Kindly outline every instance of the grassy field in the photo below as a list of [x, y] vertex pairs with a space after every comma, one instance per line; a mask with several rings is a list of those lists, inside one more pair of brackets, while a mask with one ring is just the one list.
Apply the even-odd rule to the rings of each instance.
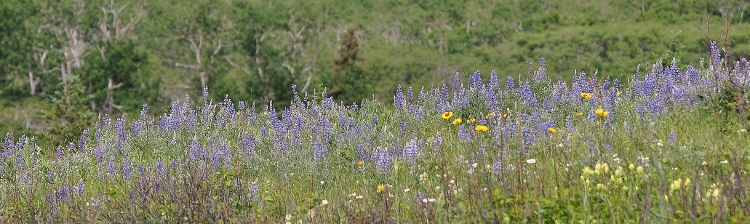
[[38, 148], [32, 137], [6, 138], [0, 156], [0, 222], [173, 222], [373, 223], [487, 223], [491, 222], [510, 223], [662, 223], [666, 222], [743, 223], [750, 222], [749, 177], [748, 95], [750, 75], [748, 62], [728, 63], [721, 60], [721, 53], [714, 44], [711, 55], [700, 65], [641, 65], [636, 75], [626, 82], [581, 72], [569, 83], [548, 77], [543, 58], [535, 65], [530, 80], [499, 80], [493, 72], [483, 81], [478, 71], [467, 78], [456, 76], [453, 83], [396, 91], [393, 105], [367, 99], [357, 105], [339, 105], [322, 92], [296, 93], [291, 106], [281, 111], [269, 110], [267, 105], [248, 105], [241, 101], [214, 102], [204, 96], [197, 105], [173, 101], [170, 113], [157, 117], [148, 116], [146, 105], [140, 118], [132, 121], [104, 118], [80, 135], [80, 141], [54, 149]]

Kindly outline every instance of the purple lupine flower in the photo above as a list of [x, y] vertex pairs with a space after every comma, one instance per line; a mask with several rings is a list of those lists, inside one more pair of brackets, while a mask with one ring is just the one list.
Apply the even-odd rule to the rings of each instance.
[[357, 151], [356, 149], [359, 159], [362, 161], [364, 161], [368, 159], [366, 154], [365, 153], [365, 148], [364, 144], [359, 144], [357, 147]]
[[243, 133], [239, 143], [240, 145], [240, 149], [247, 153], [248, 154], [255, 154], [255, 140], [250, 136], [245, 133]]
[[[440, 93], [438, 95], [438, 102], [447, 102], [449, 97], [449, 90], [447, 86], [447, 84], [443, 83], [443, 85], [440, 89]], [[446, 108], [437, 108], [441, 111], [447, 111]]]
[[54, 161], [56, 162], [61, 158], [63, 153], [62, 151], [62, 147], [58, 145], [56, 148], [56, 152], [55, 154]]
[[376, 160], [376, 168], [379, 172], [383, 173], [387, 173], [390, 171], [391, 167], [392, 159], [388, 151], [380, 147], [378, 147], [373, 154], [372, 158]]
[[104, 148], [100, 145], [97, 145], [93, 152], [95, 157], [98, 164], [101, 164], [103, 161], [104, 156], [105, 152]]
[[55, 175], [54, 171], [50, 170], [47, 175], [48, 181], [50, 181], [54, 180]]
[[515, 83], [513, 77], [511, 76], [507, 76], [506, 81], [505, 91], [510, 92], [514, 91], [515, 87]]
[[189, 147], [189, 154], [188, 154], [191, 161], [197, 161], [203, 159], [202, 150], [201, 151], [201, 146], [198, 142], [196, 138], [194, 137]]
[[56, 191], [55, 194], [56, 201], [64, 202], [68, 197], [69, 195], [69, 189], [66, 187], [62, 187]]
[[168, 175], [168, 171], [166, 167], [165, 167], [163, 162], [161, 158], [158, 158], [156, 164], [156, 169], [159, 174], [162, 178], [166, 179]]
[[460, 77], [458, 72], [456, 72], [454, 76], [454, 79], [452, 85], [452, 89], [454, 92], [458, 90], [461, 85]]
[[503, 170], [503, 164], [501, 160], [497, 160], [499, 161], [495, 161], [492, 166], [493, 168], [493, 173], [497, 174], [502, 168]]
[[378, 115], [376, 114], [374, 115], [373, 116], [371, 122], [372, 127], [376, 129], [377, 129], [377, 127]]
[[16, 162], [18, 170], [24, 170], [25, 164], [23, 156], [19, 153], [18, 153], [16, 157]]
[[533, 131], [526, 127], [521, 127], [521, 136], [523, 141], [523, 145], [530, 145], [534, 143], [535, 137]]
[[48, 206], [53, 207], [55, 203], [55, 195], [52, 193], [47, 193], [45, 196], [45, 202]]
[[237, 107], [239, 111], [244, 111], [248, 108], [245, 107], [247, 107], [245, 102], [243, 101], [238, 101], [238, 107]]
[[209, 87], [205, 86], [203, 88], [203, 97], [205, 101], [208, 101], [209, 93], [208, 88]]
[[26, 142], [26, 136], [25, 134], [20, 137], [19, 138], [19, 139], [16, 144], [16, 149], [21, 150], [25, 146]]
[[114, 126], [117, 137], [116, 144], [116, 148], [120, 150], [122, 143], [126, 141], [125, 122], [125, 118], [121, 117], [116, 120]]
[[673, 131], [671, 131], [669, 135], [669, 142], [671, 143], [675, 143], [676, 141], [676, 137], [677, 139], [676, 133]]
[[142, 111], [140, 113], [140, 119], [144, 121], [148, 118], [147, 117], [149, 109], [147, 104], [144, 104], [142, 108]]
[[394, 106], [398, 109], [403, 109], [404, 106], [406, 102], [405, 97], [402, 91], [401, 85], [399, 84], [396, 91], [394, 98]]
[[85, 183], [84, 185], [83, 179], [80, 179], [77, 185], [76, 184], [75, 190], [78, 194], [79, 197], [82, 197], [85, 192], [84, 193], [85, 187]]
[[490, 90], [493, 91], [498, 91], [500, 87], [500, 82], [498, 76], [498, 75], [495, 70], [492, 70], [490, 74], [489, 82], [488, 85]]
[[533, 108], [537, 108], [538, 101], [534, 93], [532, 92], [531, 87], [527, 82], [518, 89], [518, 93], [525, 104]]
[[414, 93], [412, 89], [412, 87], [408, 87], [410, 88], [407, 91], [406, 98], [407, 102], [411, 102], [413, 101]]
[[476, 70], [473, 74], [469, 76], [469, 84], [470, 88], [477, 89], [477, 90], [481, 88], [482, 87], [482, 83], [480, 71], [478, 70]]
[[142, 131], [143, 131], [145, 126], [144, 121], [140, 120], [137, 120], [132, 123], [131, 124], [131, 132], [132, 136], [139, 136]]
[[13, 141], [13, 137], [10, 133], [6, 133], [6, 137], [4, 139], [4, 143], [6, 151], [6, 153], [10, 154], [14, 151], [15, 147], [15, 145]]
[[82, 152], [86, 152], [86, 139], [90, 133], [89, 130], [90, 129], [85, 129], [79, 139], [79, 145], [78, 143], [79, 151]]
[[471, 140], [470, 139], [470, 137], [466, 130], [465, 125], [461, 124], [460, 126], [459, 124], [458, 134], [457, 134], [460, 140], [465, 141]]
[[110, 158], [109, 160], [108, 167], [108, 171], [111, 176], [113, 176], [117, 174], [115, 160], [114, 162], [114, 158]]
[[74, 152], [75, 148], [76, 148], [74, 143], [73, 142], [69, 142], [67, 147], [67, 151], [70, 152]]
[[402, 134], [406, 135], [407, 129], [407, 125], [406, 121], [402, 119], [400, 122], [400, 126], [401, 128]]
[[551, 120], [549, 120], [545, 122], [539, 123], [537, 127], [539, 132], [544, 133], [550, 134], [548, 130], [550, 129], [548, 128], [554, 128], [554, 121], [550, 119]]
[[439, 132], [437, 132], [435, 136], [435, 138], [434, 143], [439, 146], [440, 146], [442, 142], [442, 138]]
[[325, 158], [325, 154], [327, 153], [327, 150], [323, 143], [320, 141], [315, 141], [313, 144], [314, 155], [314, 159], [317, 160], [321, 160]]
[[221, 141], [223, 142], [220, 145], [220, 150], [224, 164], [225, 167], [229, 167], [231, 160], [232, 155], [230, 151], [228, 149], [225, 141]]
[[486, 154], [486, 148], [484, 144], [479, 144], [478, 148], [477, 149], [477, 160], [482, 160], [484, 155]]
[[123, 163], [122, 169], [123, 179], [127, 180], [130, 179], [131, 175], [132, 169], [133, 168], [131, 162], [127, 160], [126, 159]]
[[339, 117], [339, 128], [344, 129], [346, 125], [346, 120], [347, 120], [345, 115], [344, 114], [340, 114]]
[[719, 67], [721, 62], [721, 53], [718, 48], [717, 43], [716, 41], [711, 41], [710, 46], [710, 63], [713, 68], [714, 66], [714, 69], [718, 70]]
[[403, 149], [403, 153], [402, 155], [405, 161], [413, 165], [418, 155], [419, 147], [416, 137], [407, 142]]
[[565, 120], [566, 128], [569, 134], [571, 135], [575, 134], [575, 130], [574, 125], [570, 116], [568, 115]]
[[497, 105], [498, 98], [493, 89], [489, 88], [488, 88], [484, 91], [484, 95], [486, 99], [486, 109], [489, 111], [494, 111], [495, 105]]
[[261, 125], [260, 131], [261, 135], [261, 139], [265, 139], [266, 133], [267, 129], [266, 131], [266, 127], [264, 124], [262, 127]]
[[549, 111], [551, 111], [553, 109], [552, 106], [552, 99], [549, 97], [545, 97], [543, 100], [542, 106], [544, 110]]
[[248, 185], [248, 191], [250, 195], [251, 199], [251, 200], [256, 201], [259, 199], [259, 193], [258, 195], [259, 189], [259, 184], [255, 183]]
[[24, 172], [21, 177], [22, 182], [25, 184], [29, 184], [29, 177], [28, 172]]

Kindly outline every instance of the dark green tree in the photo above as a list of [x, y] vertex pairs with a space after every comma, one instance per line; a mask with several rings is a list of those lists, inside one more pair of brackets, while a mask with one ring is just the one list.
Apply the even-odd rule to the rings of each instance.
[[[93, 96], [87, 93], [86, 88], [75, 74], [67, 76], [67, 84], [63, 86], [62, 90], [55, 91], [51, 96], [52, 105], [51, 108], [41, 111], [41, 118], [47, 123], [51, 125], [45, 132], [45, 139], [52, 146], [62, 145], [67, 143], [76, 141], [83, 131], [92, 125], [95, 119], [93, 111], [90, 108], [89, 103]], [[51, 149], [54, 147], [45, 147]]]
[[101, 55], [91, 54], [87, 60], [87, 63], [83, 70], [86, 75], [82, 80], [91, 96], [92, 104], [95, 111], [111, 115], [116, 108], [121, 112], [137, 110], [142, 104], [152, 102], [157, 99], [150, 99], [158, 95], [158, 83], [149, 79], [149, 73], [140, 68], [147, 66], [147, 55], [143, 52], [137, 49], [137, 43], [127, 40], [123, 40], [116, 43], [112, 42], [105, 44], [106, 50]]
[[355, 34], [355, 30], [349, 29], [347, 34], [338, 50], [339, 58], [334, 61], [336, 67], [331, 77], [331, 89], [329, 93], [335, 100], [349, 104], [360, 101], [368, 96], [371, 92], [371, 82], [376, 81], [367, 76], [367, 72], [363, 69], [359, 63], [365, 60], [364, 58], [359, 56], [359, 44]]

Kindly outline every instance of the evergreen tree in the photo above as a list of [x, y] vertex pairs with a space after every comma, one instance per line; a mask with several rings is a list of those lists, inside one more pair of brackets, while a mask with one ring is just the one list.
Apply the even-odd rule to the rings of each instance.
[[358, 41], [355, 35], [355, 31], [350, 29], [344, 39], [342, 44], [338, 49], [339, 56], [340, 58], [334, 61], [336, 67], [331, 79], [331, 89], [329, 93], [336, 101], [340, 101], [349, 104], [360, 101], [371, 93], [370, 88], [371, 81], [367, 75], [367, 72], [357, 63], [366, 60], [362, 57], [358, 56]]

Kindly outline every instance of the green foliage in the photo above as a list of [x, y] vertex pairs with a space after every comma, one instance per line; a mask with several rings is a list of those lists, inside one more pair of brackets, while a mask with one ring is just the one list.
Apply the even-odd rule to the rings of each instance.
[[66, 87], [59, 91], [56, 91], [52, 96], [52, 107], [41, 111], [41, 118], [47, 123], [52, 125], [44, 132], [49, 143], [47, 147], [51, 146], [64, 145], [70, 142], [76, 142], [83, 131], [91, 127], [96, 118], [90, 107], [90, 101], [95, 97], [88, 93], [81, 80], [76, 76], [71, 75], [68, 78]]
[[[103, 54], [90, 54], [87, 61], [87, 66], [83, 69], [82, 73], [87, 75], [82, 77], [82, 81], [87, 88], [87, 92], [91, 98], [97, 105], [95, 112], [104, 112], [108, 114], [112, 114], [112, 105], [125, 104], [124, 111], [137, 111], [145, 103], [154, 102], [158, 96], [158, 92], [154, 92], [144, 91], [147, 89], [158, 90], [158, 83], [148, 81], [150, 71], [141, 69], [148, 61], [147, 55], [138, 49], [136, 43], [132, 41], [127, 40], [118, 42], [107, 42], [101, 47], [105, 50]], [[115, 102], [108, 102], [110, 95]]]
[[[221, 99], [227, 95], [262, 104], [274, 101], [277, 108], [283, 107], [292, 97], [291, 85], [310, 92], [327, 87], [333, 95], [345, 94], [340, 90], [349, 89], [351, 94], [340, 97], [342, 101], [353, 102], [372, 97], [389, 103], [397, 85], [415, 88], [451, 81], [453, 74], [496, 70], [501, 79], [528, 75], [526, 63], [542, 57], [553, 63], [548, 64], [549, 74], [569, 81], [575, 72], [592, 70], [627, 82], [637, 65], [644, 63], [669, 63], [673, 58], [680, 63], [697, 64], [704, 53], [707, 38], [719, 40], [737, 58], [750, 52], [750, 34], [746, 33], [750, 16], [743, 1], [677, 0], [584, 2], [569, 0], [545, 1], [428, 1], [394, 0], [365, 3], [335, 0], [274, 2], [253, 0], [212, 1], [202, 0], [187, 2], [168, 0], [113, 1], [118, 6], [124, 6], [118, 20], [122, 25], [135, 18], [142, 7], [146, 15], [133, 23], [123, 42], [104, 44], [106, 54], [133, 52], [122, 59], [133, 63], [105, 63], [99, 57], [101, 22], [113, 22], [111, 15], [104, 19], [101, 8], [111, 1], [30, 1], [10, 0], [0, 3], [0, 65], [0, 105], [8, 106], [22, 98], [42, 101], [62, 89], [60, 71], [50, 71], [70, 59], [62, 48], [68, 43], [68, 35], [62, 27], [75, 24], [81, 41], [86, 42], [80, 78], [93, 97], [97, 113], [107, 104], [106, 75], [110, 69], [130, 71], [117, 73], [117, 79], [126, 86], [111, 92], [112, 104], [123, 106], [122, 113], [134, 115], [145, 101], [154, 108], [164, 108], [164, 99], [182, 99], [185, 95], [198, 96], [202, 90], [199, 74], [206, 71], [212, 99]], [[347, 37], [346, 27], [357, 27], [358, 57], [369, 59], [355, 68], [335, 65], [341, 56], [333, 52]], [[41, 78], [36, 92], [29, 91], [29, 71]], [[195, 35], [201, 58], [199, 63], [186, 38]], [[37, 59], [47, 49], [47, 67], [40, 70]], [[187, 69], [177, 63], [199, 68]], [[352, 76], [335, 78], [346, 73]]]
[[359, 55], [359, 44], [354, 29], [349, 29], [341, 45], [338, 50], [339, 58], [334, 61], [336, 68], [331, 77], [330, 83], [331, 89], [329, 93], [336, 101], [341, 101], [345, 104], [349, 104], [359, 102], [372, 92], [370, 87], [374, 81], [360, 65], [365, 59]]

